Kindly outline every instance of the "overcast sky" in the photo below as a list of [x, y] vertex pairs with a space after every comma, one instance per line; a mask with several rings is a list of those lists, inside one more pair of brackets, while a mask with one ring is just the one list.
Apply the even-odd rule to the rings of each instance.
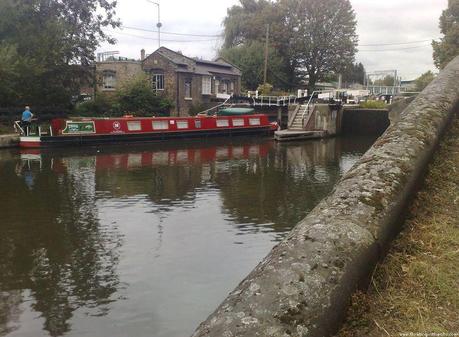
[[[430, 40], [440, 37], [438, 22], [440, 14], [447, 6], [447, 0], [350, 0], [357, 15], [357, 31], [360, 42], [356, 60], [362, 62], [368, 71], [397, 69], [403, 79], [413, 79], [428, 70], [434, 70]], [[222, 33], [222, 22], [227, 12], [227, 8], [240, 2], [237, 0], [154, 0], [160, 4], [162, 28], [161, 45], [174, 50], [179, 50], [188, 56], [212, 59], [221, 45], [221, 39], [214, 36]], [[140, 49], [145, 48], [148, 55], [158, 47], [157, 33], [125, 28], [117, 31], [107, 29], [118, 41], [115, 46], [103, 44], [98, 51], [119, 51], [121, 56], [140, 58]], [[156, 30], [158, 7], [146, 0], [118, 0], [118, 15], [124, 27], [131, 27], [149, 30]], [[178, 33], [204, 35], [192, 37], [165, 33]], [[381, 46], [381, 44], [396, 44], [401, 44]]]

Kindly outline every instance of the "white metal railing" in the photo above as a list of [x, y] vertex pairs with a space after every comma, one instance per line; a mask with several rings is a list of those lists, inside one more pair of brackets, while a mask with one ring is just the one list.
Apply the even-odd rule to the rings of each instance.
[[262, 96], [264, 95], [256, 97], [251, 97], [253, 102], [254, 107], [255, 106], [287, 106], [291, 104], [295, 104], [297, 101], [297, 97], [292, 95], [288, 96]]
[[[21, 121], [15, 121], [13, 125], [16, 133], [19, 133], [20, 135], [27, 136], [31, 133], [30, 132], [29, 126], [28, 126], [24, 128], [21, 125]], [[53, 136], [53, 132], [52, 127], [50, 124], [46, 132], [44, 131], [42, 126], [38, 126], [37, 128], [38, 132], [38, 136], [46, 135]]]
[[21, 123], [20, 121], [15, 121], [13, 125], [16, 133], [18, 133], [22, 135], [26, 135], [26, 133], [24, 129], [22, 128]]
[[401, 91], [401, 87], [399, 86], [381, 86], [373, 85], [369, 85], [365, 88], [368, 90], [369, 90], [372, 95], [376, 95], [380, 94], [387, 95], [395, 95], [400, 93]]

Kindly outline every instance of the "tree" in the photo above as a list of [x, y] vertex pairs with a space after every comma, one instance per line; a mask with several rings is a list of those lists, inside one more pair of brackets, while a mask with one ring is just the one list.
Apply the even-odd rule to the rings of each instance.
[[[264, 46], [262, 42], [255, 41], [251, 41], [241, 45], [225, 49], [224, 49], [219, 53], [223, 57], [240, 68], [242, 73], [241, 83], [244, 89], [251, 90], [255, 90], [259, 84], [263, 82], [264, 50]], [[278, 88], [282, 88], [288, 80], [287, 78], [283, 78], [282, 65], [282, 60], [275, 49], [271, 47], [269, 53], [268, 80]]]
[[416, 90], [416, 91], [421, 92], [435, 77], [434, 73], [431, 71], [427, 71], [418, 78], [415, 80]]
[[356, 23], [355, 14], [349, 0], [296, 0], [297, 6], [297, 10], [295, 20], [297, 21], [298, 33], [297, 43], [300, 46], [298, 54], [301, 61], [300, 64], [306, 69], [309, 79], [308, 84], [308, 88], [311, 92], [315, 87], [316, 82], [320, 80], [329, 72], [340, 73], [354, 60], [358, 39], [356, 33]]
[[390, 75], [387, 75], [383, 78], [377, 79], [372, 82], [373, 85], [380, 86], [394, 86], [395, 84], [395, 80], [394, 76]]
[[[228, 9], [228, 14], [223, 23], [225, 28], [225, 39], [221, 54], [230, 59], [243, 69], [243, 82], [249, 89], [254, 89], [263, 81], [259, 74], [263, 74], [264, 54], [264, 46], [266, 35], [266, 28], [268, 24], [270, 29], [269, 50], [268, 75], [269, 81], [274, 84], [276, 88], [287, 89], [295, 88], [300, 81], [299, 75], [301, 72], [295, 54], [296, 49], [292, 34], [293, 30], [292, 21], [287, 19], [291, 9], [281, 4], [263, 0], [240, 0], [240, 5], [236, 5]], [[241, 62], [235, 61], [239, 55], [250, 56], [257, 61]], [[244, 75], [244, 71], [256, 76], [256, 80]]]
[[342, 78], [343, 84], [364, 84], [365, 76], [366, 72], [363, 64], [361, 63], [354, 63], [356, 64], [351, 64], [345, 68], [343, 72], [342, 73]]
[[433, 56], [436, 67], [442, 70], [455, 56], [459, 55], [459, 0], [448, 0], [448, 8], [444, 10], [440, 18], [440, 25], [441, 32], [444, 36], [438, 41], [433, 41], [432, 44], [434, 51]]
[[[116, 27], [121, 23], [115, 18], [116, 1], [98, 0], [2, 0], [0, 4], [0, 42], [8, 48], [13, 48], [17, 54], [17, 62], [14, 68], [16, 79], [8, 84], [16, 93], [15, 103], [41, 105], [69, 104], [71, 97], [78, 93], [80, 84], [89, 74], [89, 66], [94, 59], [94, 52], [101, 41], [115, 42], [102, 29], [107, 26]], [[0, 105], [11, 104], [10, 100], [1, 100]]]
[[281, 88], [290, 89], [296, 87], [307, 73], [309, 80], [309, 89], [313, 88], [315, 83], [331, 72], [341, 72], [353, 62], [357, 43], [355, 15], [349, 0], [279, 0], [275, 3], [264, 0], [240, 0], [240, 5], [234, 6], [228, 10], [228, 14], [224, 21], [225, 33], [224, 49], [245, 46], [255, 42], [261, 43], [265, 40], [266, 25], [270, 24], [270, 39], [269, 44], [281, 61], [280, 66], [276, 69], [275, 74], [284, 80], [284, 84], [272, 82]]
[[18, 57], [15, 46], [9, 45], [4, 43], [0, 43], [0, 102], [14, 102], [17, 98], [17, 94], [14, 88], [11, 84], [17, 80], [17, 76], [16, 69], [18, 66]]

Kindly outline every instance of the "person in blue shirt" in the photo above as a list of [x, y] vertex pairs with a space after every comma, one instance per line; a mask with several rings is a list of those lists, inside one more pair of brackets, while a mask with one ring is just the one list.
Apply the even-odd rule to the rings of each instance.
[[32, 112], [31, 114], [30, 107], [28, 106], [26, 106], [24, 112], [23, 110], [21, 121], [21, 125], [24, 129], [30, 126], [33, 116]]
[[33, 115], [30, 110], [30, 107], [28, 106], [26, 106], [25, 109], [22, 114], [22, 122], [29, 123], [29, 125], [32, 119]]

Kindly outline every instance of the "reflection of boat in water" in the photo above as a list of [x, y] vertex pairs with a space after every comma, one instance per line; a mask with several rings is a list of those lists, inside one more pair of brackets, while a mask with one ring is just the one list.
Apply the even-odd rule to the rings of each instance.
[[[201, 147], [191, 146], [184, 148], [173, 147], [166, 149], [159, 149], [153, 150], [145, 148], [139, 147], [132, 149], [128, 152], [109, 151], [109, 153], [102, 153], [97, 150], [91, 149], [98, 152], [84, 154], [87, 156], [94, 156], [95, 170], [102, 170], [115, 168], [128, 169], [135, 169], [145, 167], [179, 165], [190, 165], [206, 163], [218, 161], [247, 159], [257, 157], [265, 157], [268, 153], [273, 143], [269, 142], [261, 143], [246, 143], [226, 145], [202, 146]], [[72, 156], [72, 153], [62, 152], [62, 157], [59, 152], [49, 152], [44, 149], [25, 148], [27, 149], [21, 149], [21, 157], [51, 157], [52, 169], [56, 171], [61, 171], [65, 170], [67, 156]]]
[[216, 116], [176, 117], [148, 117], [140, 118], [127, 116], [118, 118], [86, 118], [64, 119], [53, 119], [48, 127], [38, 126], [35, 131], [24, 130], [18, 125], [22, 133], [20, 140], [20, 147], [64, 146], [62, 145], [90, 145], [107, 143], [159, 141], [169, 139], [207, 138], [207, 137], [245, 135], [253, 134], [264, 135], [272, 134], [277, 127], [276, 123], [270, 123], [267, 116], [262, 114], [249, 114], [245, 111], [227, 109], [226, 115]]

